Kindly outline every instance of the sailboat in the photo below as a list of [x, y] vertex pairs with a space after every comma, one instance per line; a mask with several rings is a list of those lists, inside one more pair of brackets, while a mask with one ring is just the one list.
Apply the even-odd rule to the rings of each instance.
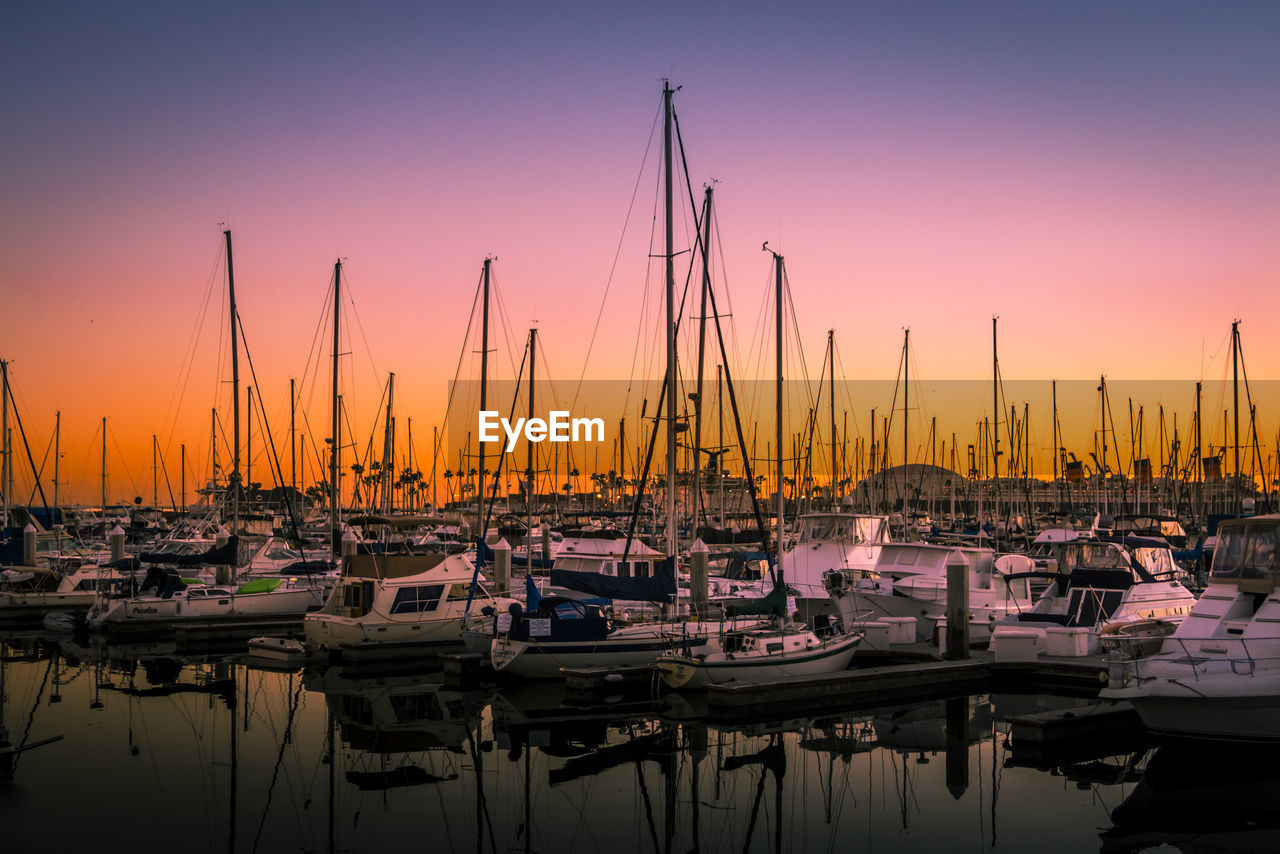
[[[653, 663], [665, 649], [680, 646], [697, 648], [722, 631], [744, 627], [740, 622], [661, 620], [621, 625], [600, 607], [557, 597], [536, 606], [531, 602], [524, 608], [497, 614], [489, 654], [494, 670], [526, 678], [558, 678], [565, 667], [642, 665]], [[659, 564], [656, 555], [642, 554], [638, 560], [629, 560], [626, 547], [614, 567], [656, 566], [652, 577], [608, 577], [597, 573], [552, 569], [551, 584], [620, 601], [656, 603], [671, 611], [679, 605], [676, 572], [678, 526], [676, 514], [677, 465], [676, 385], [676, 303], [674, 273], [672, 182], [673, 178], [673, 119], [672, 100], [675, 90], [663, 80], [664, 150], [666, 325], [667, 364], [662, 407], [666, 407], [667, 472], [665, 494], [665, 555]], [[563, 549], [557, 562], [563, 562], [570, 553]]]

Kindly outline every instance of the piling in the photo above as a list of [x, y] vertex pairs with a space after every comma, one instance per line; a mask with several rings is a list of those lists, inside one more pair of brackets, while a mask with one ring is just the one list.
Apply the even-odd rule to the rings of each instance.
[[36, 566], [36, 553], [37, 531], [34, 525], [29, 521], [23, 530], [23, 562], [25, 566], [32, 567]]
[[543, 522], [541, 526], [542, 556], [543, 560], [549, 563], [551, 560], [551, 529], [549, 523]]
[[694, 541], [689, 550], [690, 558], [690, 585], [691, 599], [690, 603], [693, 614], [701, 619], [706, 616], [708, 608], [708, 575], [709, 549], [700, 538]]
[[510, 590], [510, 585], [512, 558], [512, 548], [505, 538], [501, 538], [492, 548], [494, 556], [494, 579], [495, 595], [506, 596]]
[[[225, 585], [230, 584], [232, 580], [233, 566], [231, 565], [219, 564], [215, 570], [215, 583], [219, 585]], [[215, 546], [220, 548], [226, 545], [230, 539], [230, 534], [225, 527], [220, 526], [215, 533]]]
[[123, 559], [125, 554], [125, 531], [117, 524], [109, 533], [108, 538], [112, 563]]
[[969, 658], [969, 603], [968, 564], [958, 552], [952, 552], [946, 560], [947, 594], [946, 616], [947, 620], [947, 644], [945, 657], [949, 660], [961, 660]]

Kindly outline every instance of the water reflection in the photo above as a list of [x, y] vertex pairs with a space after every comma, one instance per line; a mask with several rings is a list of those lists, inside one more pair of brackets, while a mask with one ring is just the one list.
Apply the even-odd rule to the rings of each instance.
[[[575, 704], [555, 684], [519, 684], [473, 691], [448, 687], [438, 672], [373, 675], [335, 669], [272, 671], [246, 666], [238, 650], [179, 651], [171, 646], [123, 647], [12, 635], [3, 642], [3, 722], [13, 748], [63, 735], [63, 740], [12, 755], [13, 782], [0, 790], [0, 814], [8, 847], [137, 851], [139, 847], [210, 851], [379, 851], [411, 845], [446, 851], [755, 852], [861, 850], [1139, 850], [1160, 831], [1192, 828], [1213, 786], [1195, 792], [1178, 776], [1195, 761], [1138, 746], [1028, 761], [1014, 753], [1007, 737], [1007, 716], [1067, 700], [981, 695], [876, 709], [873, 698], [857, 712], [727, 724], [704, 719], [693, 702], [622, 696], [598, 705]], [[1244, 821], [1274, 827], [1275, 808], [1247, 809], [1246, 790], [1275, 794], [1272, 777], [1243, 781], [1230, 809], [1217, 810], [1215, 834]]]
[[1154, 849], [1183, 852], [1272, 852], [1280, 850], [1280, 747], [1213, 743], [1181, 742], [1160, 747], [1149, 760], [1134, 791], [1112, 812], [1113, 827], [1102, 834], [1104, 852], [1134, 852]]

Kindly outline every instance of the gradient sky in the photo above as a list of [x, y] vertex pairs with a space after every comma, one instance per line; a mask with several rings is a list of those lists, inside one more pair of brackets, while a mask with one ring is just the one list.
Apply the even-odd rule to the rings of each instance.
[[[915, 375], [940, 379], [988, 377], [991, 315], [999, 314], [1004, 377], [1222, 379], [1230, 320], [1239, 318], [1251, 378], [1280, 377], [1280, 355], [1270, 325], [1280, 311], [1280, 50], [1280, 6], [1270, 3], [674, 4], [491, 4], [463, 9], [432, 3], [46, 3], [4, 6], [0, 242], [5, 259], [0, 341], [37, 460], [63, 411], [64, 478], [83, 501], [96, 497], [98, 419], [109, 417], [113, 498], [149, 493], [151, 433], [173, 459], [180, 441], [207, 467], [209, 411], [222, 397], [220, 222], [234, 230], [238, 305], [277, 433], [287, 418], [288, 377], [306, 378], [304, 400], [317, 431], [327, 422], [327, 368], [317, 375], [314, 346], [334, 258], [345, 257], [353, 314], [347, 383], [358, 427], [369, 428], [387, 370], [397, 372], [397, 412], [429, 437], [456, 366], [483, 257], [492, 253], [506, 317], [495, 363], [510, 376], [524, 332], [536, 319], [553, 377], [577, 380], [618, 246], [622, 247], [586, 373], [611, 380], [632, 375], [639, 314], [657, 312], [657, 272], [647, 258], [657, 195], [656, 144], [640, 172], [665, 76], [684, 88], [676, 97], [695, 193], [714, 176], [726, 282], [745, 374], [756, 376], [771, 359], [749, 354], [770, 277], [762, 241], [785, 253], [807, 365], [816, 374], [827, 328], [835, 327], [848, 379], [893, 377], [905, 326], [911, 326]], [[620, 244], [633, 189], [636, 207]], [[686, 214], [676, 241], [688, 247]]]

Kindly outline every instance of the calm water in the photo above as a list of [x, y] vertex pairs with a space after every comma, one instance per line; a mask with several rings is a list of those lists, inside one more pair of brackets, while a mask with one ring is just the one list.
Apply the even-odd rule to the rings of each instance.
[[63, 740], [19, 754], [11, 784], [0, 786], [0, 832], [4, 851], [340, 851], [576, 852], [1059, 851], [1140, 851], [1168, 842], [1183, 851], [1278, 850], [1280, 820], [1280, 763], [1258, 753], [1114, 743], [1085, 755], [1033, 762], [1011, 750], [1005, 717], [1071, 702], [1040, 697], [981, 695], [891, 709], [739, 725], [689, 721], [689, 704], [628, 701], [590, 710], [568, 707], [556, 685], [531, 685], [463, 692], [441, 686], [439, 673], [357, 678], [336, 669], [276, 672], [245, 666], [237, 656], [176, 657], [162, 649], [89, 647], [10, 637], [5, 647], [3, 720], [13, 745], [61, 735]]

